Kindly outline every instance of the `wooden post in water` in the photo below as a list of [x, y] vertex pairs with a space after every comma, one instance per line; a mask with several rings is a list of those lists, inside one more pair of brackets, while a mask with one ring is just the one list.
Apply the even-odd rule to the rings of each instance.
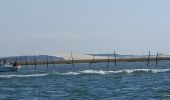
[[35, 70], [36, 68], [36, 60], [34, 55], [34, 60]]
[[94, 55], [92, 60], [91, 61], [89, 65], [90, 68], [92, 64], [96, 55]]
[[109, 59], [110, 61], [109, 57], [110, 55], [108, 53], [107, 65], [107, 69], [109, 66]]
[[114, 50], [114, 58], [115, 66], [117, 65], [116, 62], [117, 64], [116, 59], [116, 54]]
[[157, 51], [156, 60], [156, 66], [158, 66], [158, 53]]
[[16, 63], [18, 60], [17, 55], [16, 57]]
[[46, 56], [47, 64], [47, 69], [48, 67], [49, 61], [48, 60], [48, 56]]
[[72, 53], [71, 51], [71, 56], [73, 68], [75, 67], [74, 62], [73, 55], [72, 57]]
[[95, 58], [95, 55], [94, 55], [92, 60], [91, 61], [89, 65], [90, 68], [91, 66], [91, 65], [93, 62]]
[[50, 59], [55, 69], [55, 65], [50, 55]]
[[25, 59], [26, 67], [27, 69], [27, 57], [25, 55]]
[[150, 57], [150, 50], [149, 53], [147, 63], [147, 67], [149, 65]]

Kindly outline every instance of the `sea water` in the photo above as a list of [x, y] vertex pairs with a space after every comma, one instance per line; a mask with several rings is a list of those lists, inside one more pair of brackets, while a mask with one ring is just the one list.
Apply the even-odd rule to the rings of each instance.
[[89, 68], [89, 64], [75, 64], [74, 68], [71, 64], [65, 65], [66, 64], [56, 65], [49, 65], [23, 66], [16, 72], [0, 73], [0, 100], [170, 100], [170, 62], [164, 61], [160, 61], [156, 67], [155, 62], [150, 62], [149, 66], [146, 66], [146, 62], [125, 62], [117, 63], [116, 65], [111, 61], [107, 69], [107, 63], [100, 63], [92, 64]]

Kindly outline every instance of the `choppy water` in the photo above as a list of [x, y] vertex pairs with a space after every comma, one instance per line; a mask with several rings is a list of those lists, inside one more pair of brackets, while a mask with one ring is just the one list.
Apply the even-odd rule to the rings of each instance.
[[74, 68], [70, 65], [56, 65], [55, 67], [51, 65], [47, 67], [46, 65], [39, 66], [33, 67], [35, 66], [28, 66], [27, 69], [24, 65], [18, 72], [6, 73], [0, 73], [0, 100], [8, 100], [6, 99], [15, 100], [170, 100], [170, 62], [159, 62], [159, 66], [155, 66], [154, 62], [147, 67], [145, 62], [130, 62], [118, 63], [115, 68], [114, 63], [110, 63], [107, 69], [105, 63], [96, 64], [92, 64], [92, 66], [88, 68], [88, 64], [77, 64]]

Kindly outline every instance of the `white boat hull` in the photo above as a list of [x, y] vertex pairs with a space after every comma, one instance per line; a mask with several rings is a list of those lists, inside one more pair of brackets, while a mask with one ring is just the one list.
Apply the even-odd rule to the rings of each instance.
[[17, 67], [9, 66], [0, 66], [0, 72], [10, 72], [17, 71], [18, 68]]

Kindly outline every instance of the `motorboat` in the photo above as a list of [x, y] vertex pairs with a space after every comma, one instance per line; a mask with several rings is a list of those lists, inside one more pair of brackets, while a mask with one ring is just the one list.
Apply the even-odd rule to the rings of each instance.
[[20, 67], [11, 65], [5, 64], [7, 65], [0, 65], [0, 72], [9, 72], [18, 71], [16, 70]]
[[20, 68], [20, 64], [19, 66], [18, 62], [15, 62], [11, 63], [0, 63], [0, 72], [10, 72], [17, 71], [18, 68]]

